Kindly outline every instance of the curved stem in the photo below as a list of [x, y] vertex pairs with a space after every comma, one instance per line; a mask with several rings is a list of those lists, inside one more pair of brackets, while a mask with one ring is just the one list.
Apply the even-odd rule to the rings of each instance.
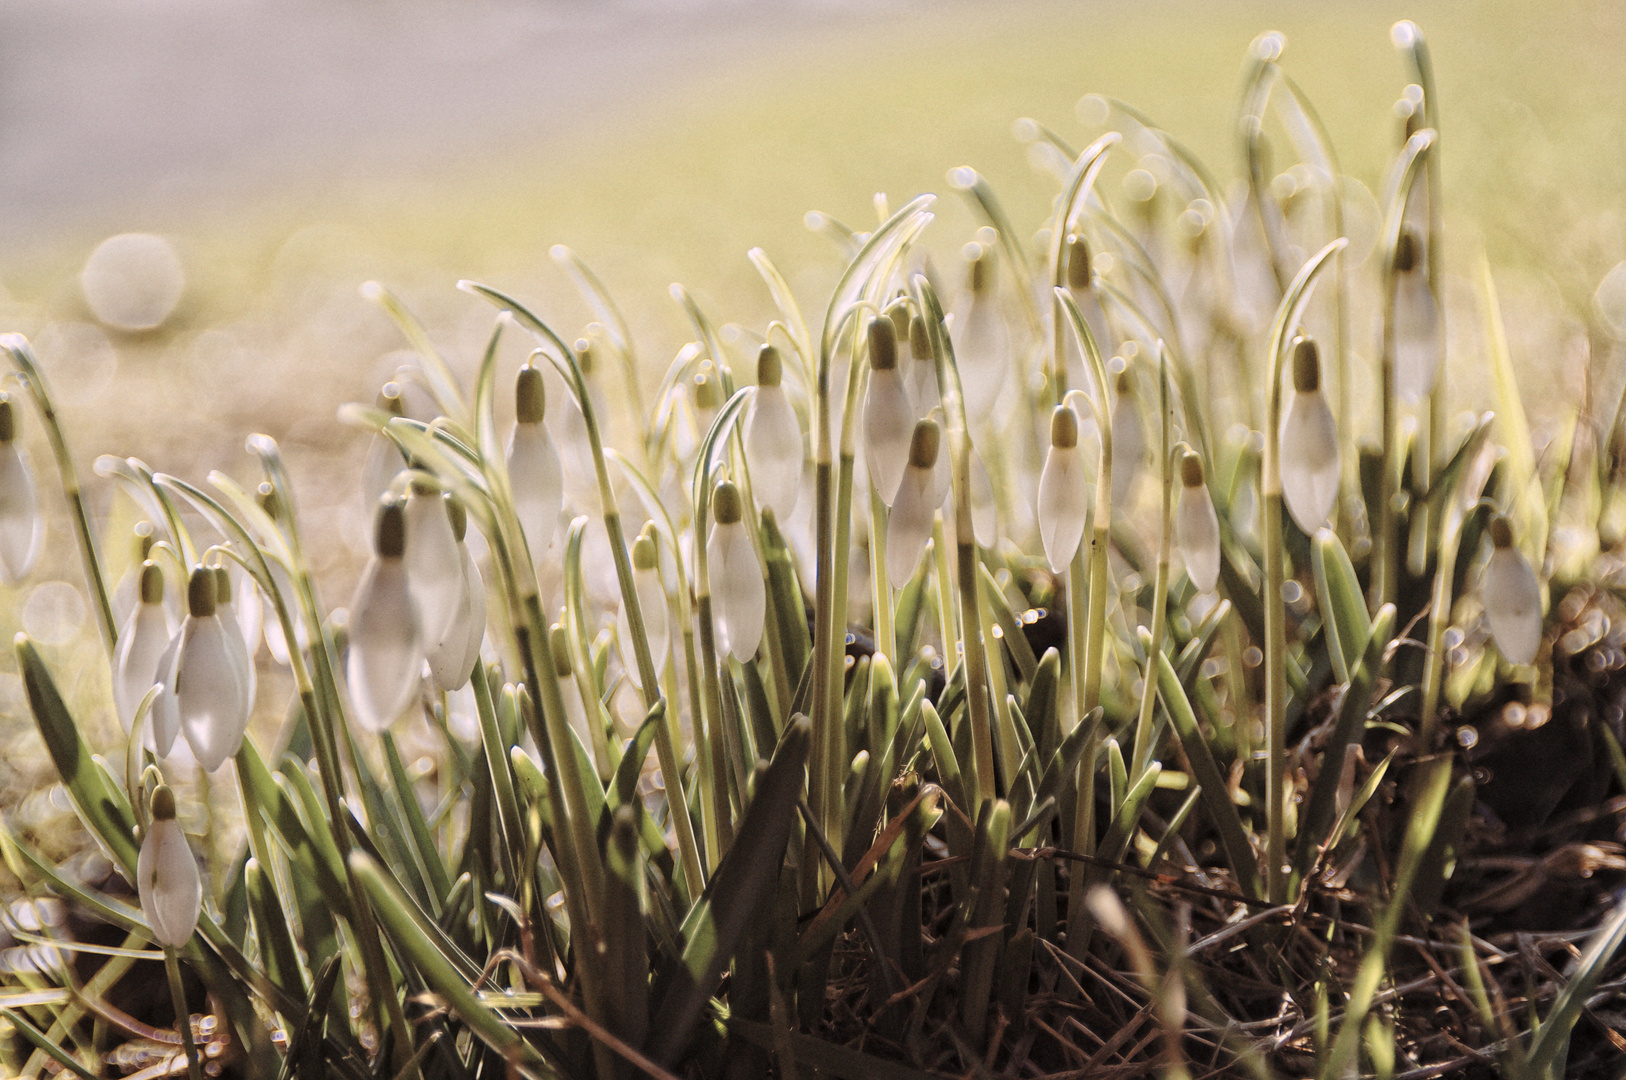
[[176, 1027], [180, 1035], [187, 1062], [190, 1080], [203, 1080], [201, 1062], [191, 1029], [190, 1013], [186, 1003], [176, 948], [166, 945], [163, 950], [167, 977], [175, 1016]]
[[39, 411], [58, 469], [61, 486], [73, 516], [81, 558], [88, 584], [94, 597], [100, 633], [109, 658], [113, 656], [118, 634], [109, 594], [90, 527], [77, 472], [54, 406], [29, 342], [21, 334], [0, 335], [0, 346], [11, 358]]

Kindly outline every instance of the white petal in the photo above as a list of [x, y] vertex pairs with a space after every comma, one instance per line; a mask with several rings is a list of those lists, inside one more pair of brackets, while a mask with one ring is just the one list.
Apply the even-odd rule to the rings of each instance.
[[423, 650], [418, 618], [401, 560], [374, 558], [367, 568], [350, 607], [347, 679], [357, 720], [367, 731], [383, 731], [408, 709], [417, 696], [423, 663]]
[[[1134, 493], [1136, 483], [1144, 470], [1148, 447], [1140, 413], [1131, 395], [1120, 395], [1111, 417], [1113, 450], [1112, 471], [1112, 498], [1114, 507], [1120, 511], [1128, 509], [1128, 501]], [[1084, 440], [1084, 433], [1081, 429], [1080, 438]]]
[[559, 456], [551, 437], [543, 424], [520, 423], [515, 425], [507, 450], [507, 467], [517, 515], [533, 561], [540, 562], [555, 540], [563, 500], [563, 481]]
[[160, 658], [168, 651], [171, 637], [162, 604], [138, 603], [120, 634], [115, 655], [113, 692], [117, 714], [127, 734], [131, 730], [134, 714], [142, 699], [154, 684], [163, 681], [157, 674]]
[[186, 944], [195, 930], [201, 904], [201, 882], [196, 863], [183, 832], [177, 820], [152, 821], [138, 855], [137, 874], [138, 892], [144, 916], [158, 944], [179, 948]]
[[217, 603], [216, 613], [225, 631], [225, 639], [234, 664], [237, 669], [244, 696], [244, 716], [252, 714], [257, 688], [257, 674], [256, 667], [242, 632], [242, 619], [236, 608], [235, 598], [227, 603]]
[[43, 536], [43, 521], [39, 514], [36, 490], [31, 471], [13, 443], [0, 445], [0, 581], [11, 585], [26, 576], [36, 561]]
[[201, 767], [211, 773], [238, 751], [246, 730], [248, 717], [244, 684], [230, 650], [227, 629], [216, 614], [204, 618], [188, 617], [181, 631], [181, 645], [176, 659], [175, 688], [181, 731]]
[[442, 495], [433, 493], [410, 495], [405, 510], [406, 542], [404, 560], [407, 578], [425, 642], [439, 642], [458, 615], [463, 596], [462, 567], [457, 544]]
[[1220, 567], [1220, 535], [1216, 513], [1206, 483], [1192, 487], [1182, 485], [1176, 512], [1176, 533], [1178, 545], [1189, 576], [1200, 592], [1211, 592], [1216, 588]]
[[954, 336], [955, 356], [965, 397], [965, 406], [970, 423], [977, 424], [989, 415], [1009, 382], [1013, 381], [1012, 356], [1010, 334], [1002, 314], [991, 297], [974, 298], [966, 314], [963, 329]]
[[742, 522], [714, 525], [707, 547], [708, 575], [719, 646], [742, 662], [750, 660], [757, 651], [763, 630], [766, 602], [766, 590], [760, 562]]
[[1051, 447], [1040, 478], [1036, 511], [1043, 547], [1052, 571], [1058, 574], [1065, 572], [1075, 555], [1085, 529], [1088, 511], [1087, 487], [1081, 458], [1077, 447]]
[[886, 561], [888, 579], [893, 588], [901, 588], [913, 575], [932, 532], [935, 514], [941, 504], [941, 498], [936, 491], [938, 485], [931, 469], [910, 466], [906, 470], [894, 500], [888, 520]]
[[390, 488], [397, 475], [407, 466], [399, 449], [392, 439], [377, 433], [370, 443], [362, 468], [362, 508], [370, 521], [378, 506], [380, 499]]
[[1498, 649], [1511, 664], [1526, 664], [1533, 662], [1542, 637], [1540, 589], [1533, 570], [1521, 552], [1514, 548], [1494, 550], [1484, 572], [1483, 587], [1483, 603], [1487, 620]]
[[[668, 659], [669, 647], [666, 598], [657, 569], [641, 570], [634, 568], [633, 575], [646, 637], [657, 675], [663, 671]], [[642, 681], [635, 656], [630, 625], [624, 605], [618, 614], [617, 630], [622, 652], [623, 665], [631, 682], [641, 690]], [[710, 554], [708, 548], [708, 572]]]
[[795, 413], [782, 386], [759, 386], [754, 393], [745, 427], [744, 445], [754, 494], [759, 506], [771, 508], [781, 525], [789, 521], [797, 503], [801, 486], [804, 458], [802, 433]]
[[170, 639], [157, 664], [155, 679], [162, 687], [150, 711], [144, 743], [161, 760], [170, 756], [181, 727], [174, 676], [182, 635], [178, 631]]
[[432, 677], [439, 690], [450, 691], [458, 689], [469, 679], [484, 631], [484, 585], [464, 543], [458, 545], [461, 558], [460, 575], [462, 594], [457, 616], [438, 642], [428, 648], [427, 657]]
[[[273, 581], [287, 607], [295, 629], [296, 645], [301, 653], [309, 646], [309, 633], [302, 618], [291, 578], [280, 562], [267, 559]], [[267, 597], [262, 606], [264, 613], [264, 640], [268, 651], [278, 664], [288, 666], [290, 662], [290, 655], [275, 604]]]
[[1427, 283], [1426, 275], [1419, 270], [1400, 274], [1394, 301], [1395, 384], [1398, 394], [1407, 402], [1416, 402], [1432, 390], [1437, 378], [1444, 345], [1436, 300]]
[[1339, 483], [1340, 450], [1335, 422], [1321, 391], [1305, 393], [1294, 391], [1281, 423], [1279, 450], [1283, 497], [1294, 520], [1302, 530], [1311, 535], [1325, 522], [1335, 506]]
[[240, 632], [244, 640], [246, 651], [251, 660], [257, 656], [262, 642], [265, 605], [260, 591], [252, 576], [234, 565], [232, 571], [233, 604]]
[[[1101, 354], [1105, 357], [1113, 355], [1114, 347], [1097, 290], [1093, 288], [1070, 288], [1070, 292], [1080, 310]], [[1077, 336], [1069, 326], [1064, 335], [1066, 345], [1066, 372], [1069, 390], [1081, 390], [1093, 399], [1096, 393], [1094, 376], [1089, 372]]]
[[909, 446], [916, 417], [904, 380], [897, 369], [871, 371], [864, 406], [864, 451], [871, 485], [884, 503], [891, 503], [908, 460]]

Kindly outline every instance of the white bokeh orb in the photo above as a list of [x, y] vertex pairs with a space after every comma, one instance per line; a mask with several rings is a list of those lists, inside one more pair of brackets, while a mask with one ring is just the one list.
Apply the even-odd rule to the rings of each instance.
[[96, 318], [107, 326], [123, 331], [142, 331], [157, 328], [171, 315], [185, 288], [185, 275], [179, 255], [170, 240], [152, 234], [126, 233], [107, 238], [92, 252], [81, 274], [81, 285], [87, 302]]

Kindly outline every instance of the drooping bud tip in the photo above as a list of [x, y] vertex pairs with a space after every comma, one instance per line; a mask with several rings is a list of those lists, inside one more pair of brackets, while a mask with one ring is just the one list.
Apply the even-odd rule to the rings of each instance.
[[164, 579], [161, 569], [151, 560], [143, 562], [140, 581], [140, 594], [141, 602], [145, 604], [159, 604], [163, 602], [164, 588]]
[[545, 390], [541, 370], [528, 362], [519, 369], [516, 379], [515, 399], [516, 403], [516, 420], [521, 423], [537, 424], [543, 421], [545, 413]]
[[714, 491], [712, 501], [712, 514], [719, 525], [737, 524], [742, 518], [742, 500], [737, 486], [732, 481], [722, 481]]
[[1295, 339], [1293, 346], [1293, 381], [1295, 390], [1300, 393], [1313, 393], [1320, 389], [1320, 366], [1318, 349], [1313, 339], [1301, 336]]
[[381, 501], [375, 523], [375, 551], [379, 558], [400, 558], [404, 556], [405, 538], [405, 528], [404, 507], [398, 499], [387, 498]]
[[231, 603], [233, 594], [230, 576], [229, 572], [225, 566], [217, 566], [212, 568], [214, 576], [216, 606]]
[[1078, 423], [1076, 415], [1069, 406], [1061, 405], [1053, 409], [1050, 431], [1051, 446], [1060, 449], [1070, 449], [1076, 447], [1078, 442]]
[[1184, 486], [1188, 488], [1196, 488], [1202, 486], [1204, 482], [1204, 471], [1201, 457], [1194, 451], [1187, 450], [1183, 455], [1180, 462], [1181, 479]]
[[150, 813], [153, 821], [172, 821], [176, 819], [177, 809], [175, 797], [170, 787], [166, 784], [160, 784], [153, 791], [150, 803]]
[[1499, 551], [1513, 547], [1513, 535], [1510, 523], [1505, 516], [1498, 514], [1491, 518], [1488, 529], [1494, 547]]
[[935, 467], [940, 449], [941, 431], [936, 421], [928, 418], [917, 422], [912, 433], [909, 452], [909, 462], [912, 467], [927, 469]]
[[1069, 289], [1080, 290], [1090, 288], [1093, 282], [1088, 243], [1081, 235], [1073, 234], [1067, 238], [1067, 284]]
[[884, 315], [872, 319], [868, 325], [869, 356], [872, 369], [879, 371], [896, 369], [897, 363], [897, 329], [891, 318]]
[[771, 344], [765, 342], [760, 348], [757, 360], [757, 380], [759, 386], [772, 387], [778, 386], [782, 383], [783, 368], [782, 359], [777, 348]]
[[16, 437], [16, 419], [13, 405], [8, 394], [0, 393], [0, 444], [8, 444], [14, 441]]
[[192, 570], [188, 585], [188, 613], [194, 618], [207, 618], [214, 615], [217, 601], [214, 569], [200, 566]]
[[634, 568], [641, 571], [649, 571], [654, 569], [656, 565], [658, 552], [653, 537], [646, 532], [637, 537], [632, 545], [631, 556]]

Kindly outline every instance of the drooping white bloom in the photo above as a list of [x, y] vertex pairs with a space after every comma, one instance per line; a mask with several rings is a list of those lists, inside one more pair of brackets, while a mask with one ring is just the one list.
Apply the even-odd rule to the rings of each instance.
[[545, 410], [545, 393], [541, 370], [527, 363], [520, 369], [516, 384], [516, 423], [507, 446], [506, 463], [516, 511], [533, 562], [540, 562], [554, 542], [563, 501], [563, 481], [559, 454], [543, 421]]
[[1063, 574], [1074, 557], [1083, 535], [1088, 514], [1087, 479], [1083, 458], [1078, 446], [1078, 423], [1076, 415], [1070, 407], [1064, 405], [1054, 408], [1051, 420], [1050, 446], [1039, 482], [1036, 513], [1042, 543], [1048, 563], [1054, 573]]
[[381, 732], [403, 714], [418, 696], [424, 656], [418, 612], [409, 588], [403, 557], [406, 543], [405, 511], [399, 502], [385, 501], [378, 512], [375, 534], [375, 553], [364, 572], [350, 606], [347, 682], [358, 722], [369, 731]]
[[216, 612], [215, 574], [211, 568], [195, 567], [188, 585], [188, 615], [180, 630], [173, 680], [181, 731], [201, 767], [211, 773], [238, 751], [245, 733], [249, 717], [247, 688], [229, 639], [236, 630], [229, 630]]
[[176, 661], [183, 636], [177, 631], [170, 638], [156, 665], [155, 680], [160, 689], [150, 711], [144, 744], [160, 759], [168, 758], [175, 746], [175, 741], [180, 732], [180, 717], [175, 685]]
[[1542, 638], [1542, 621], [1540, 587], [1532, 567], [1513, 542], [1512, 532], [1507, 519], [1499, 515], [1492, 519], [1489, 530], [1494, 549], [1484, 572], [1482, 587], [1482, 602], [1493, 639], [1505, 659], [1514, 664], [1533, 663]]
[[1437, 300], [1429, 284], [1421, 253], [1421, 244], [1415, 232], [1408, 227], [1401, 232], [1394, 256], [1394, 281], [1393, 316], [1395, 389], [1404, 400], [1414, 403], [1431, 392], [1437, 379], [1444, 349], [1443, 332]]
[[[309, 647], [309, 630], [302, 616], [298, 593], [288, 570], [278, 558], [267, 558], [271, 579], [277, 593], [286, 605], [295, 632], [295, 646], [301, 654]], [[291, 658], [276, 605], [268, 596], [264, 606], [263, 632], [267, 650], [279, 665], [289, 666]], [[259, 485], [258, 498], [262, 508], [275, 523], [282, 515], [282, 506], [274, 488], [267, 482]]]
[[485, 603], [484, 582], [465, 542], [467, 523], [466, 511], [454, 498], [447, 501], [459, 558], [461, 597], [456, 616], [438, 641], [428, 646], [427, 656], [432, 678], [439, 689], [450, 692], [463, 686], [470, 677], [485, 631]]
[[[369, 514], [391, 487], [396, 477], [407, 465], [395, 441], [382, 433], [373, 435], [363, 464], [361, 482], [363, 506]], [[381, 388], [376, 404], [378, 408], [392, 416], [403, 416], [404, 412], [399, 385], [390, 381]]]
[[114, 660], [113, 694], [118, 717], [126, 733], [131, 730], [136, 710], [146, 693], [157, 683], [165, 680], [158, 672], [159, 660], [169, 648], [171, 636], [163, 602], [164, 582], [161, 569], [149, 560], [140, 569], [139, 599], [120, 633]]
[[[658, 568], [658, 550], [652, 528], [648, 525], [633, 544], [631, 554], [634, 587], [648, 645], [657, 676], [664, 670], [669, 658], [669, 637], [666, 596]], [[623, 665], [631, 682], [641, 690], [643, 686], [641, 673], [636, 660], [630, 624], [624, 603], [618, 615], [617, 631], [622, 653]]]
[[994, 281], [992, 253], [975, 244], [966, 246], [970, 261], [968, 305], [954, 335], [956, 363], [960, 373], [966, 411], [970, 422], [975, 425], [988, 417], [1013, 375], [1010, 331], [998, 306]]
[[140, 589], [144, 563], [148, 560], [154, 540], [154, 529], [149, 521], [140, 521], [134, 526], [132, 543], [131, 562], [115, 586], [110, 601], [117, 625], [123, 626], [140, 603]]
[[752, 490], [759, 506], [771, 508], [780, 522], [789, 522], [798, 500], [802, 481], [804, 455], [803, 438], [797, 417], [782, 384], [782, 359], [776, 347], [764, 343], [759, 352], [757, 366], [758, 380], [745, 425], [744, 448], [750, 472]]
[[744, 663], [756, 654], [762, 636], [766, 606], [766, 589], [761, 565], [741, 519], [742, 507], [738, 488], [726, 481], [716, 488], [712, 500], [712, 511], [715, 522], [707, 544], [708, 578], [719, 647]]
[[894, 588], [900, 588], [912, 577], [932, 532], [935, 515], [944, 500], [943, 485], [937, 473], [941, 436], [937, 423], [929, 418], [918, 421], [912, 434], [908, 463], [893, 502], [888, 519], [886, 560], [888, 580]]
[[243, 620], [234, 603], [234, 591], [231, 571], [227, 566], [215, 567], [216, 605], [216, 614], [227, 631], [226, 640], [234, 662], [238, 668], [245, 695], [245, 709], [251, 715], [257, 689], [257, 671], [247, 642], [243, 633]]
[[905, 374], [906, 385], [917, 417], [941, 405], [941, 396], [936, 367], [936, 358], [925, 320], [918, 314], [910, 314], [906, 302], [901, 301], [888, 310], [894, 317], [895, 326], [901, 322], [906, 329], [900, 329], [898, 336], [900, 351], [899, 367]]
[[1112, 502], [1120, 511], [1126, 510], [1144, 470], [1149, 447], [1131, 375], [1125, 371], [1119, 373], [1116, 382], [1116, 400], [1111, 417], [1113, 457], [1112, 462]]
[[446, 496], [431, 486], [414, 483], [411, 487], [404, 507], [405, 541], [404, 567], [418, 617], [424, 642], [438, 642], [443, 638], [458, 615], [463, 597], [462, 563], [453, 531]]
[[[1110, 355], [1114, 347], [1098, 290], [1095, 286], [1088, 245], [1083, 236], [1069, 235], [1066, 252], [1068, 288], [1102, 356]], [[1065, 368], [1069, 389], [1080, 389], [1092, 398], [1096, 398], [1095, 379], [1087, 369], [1087, 363], [1076, 335], [1069, 330], [1063, 335], [1066, 346]]]
[[263, 637], [264, 615], [264, 605], [261, 593], [251, 574], [234, 564], [228, 568], [233, 578], [233, 606], [239, 630], [244, 640], [245, 650], [251, 661], [257, 656]]
[[143, 914], [155, 940], [162, 946], [180, 948], [186, 945], [195, 930], [201, 906], [201, 881], [195, 860], [182, 829], [177, 821], [174, 797], [168, 785], [160, 785], [154, 792], [151, 803], [151, 818], [138, 855], [137, 888]]
[[1279, 463], [1283, 499], [1299, 528], [1311, 535], [1325, 522], [1335, 506], [1339, 486], [1340, 450], [1335, 422], [1320, 386], [1319, 354], [1313, 341], [1302, 337], [1295, 342], [1293, 361], [1294, 390], [1282, 417], [1279, 438]]
[[908, 446], [916, 416], [913, 404], [898, 365], [898, 347], [895, 323], [885, 315], [871, 320], [868, 330], [870, 373], [864, 404], [864, 452], [871, 485], [883, 503], [890, 504], [907, 463]]
[[1202, 461], [1195, 452], [1187, 451], [1181, 460], [1181, 489], [1176, 511], [1176, 539], [1189, 576], [1199, 592], [1207, 593], [1214, 590], [1218, 581], [1221, 553], [1218, 521], [1211, 496], [1205, 482]]
[[0, 393], [0, 582], [11, 585], [26, 576], [36, 562], [45, 528], [39, 512], [37, 493], [31, 470], [16, 444], [16, 419], [12, 403], [6, 395]]

